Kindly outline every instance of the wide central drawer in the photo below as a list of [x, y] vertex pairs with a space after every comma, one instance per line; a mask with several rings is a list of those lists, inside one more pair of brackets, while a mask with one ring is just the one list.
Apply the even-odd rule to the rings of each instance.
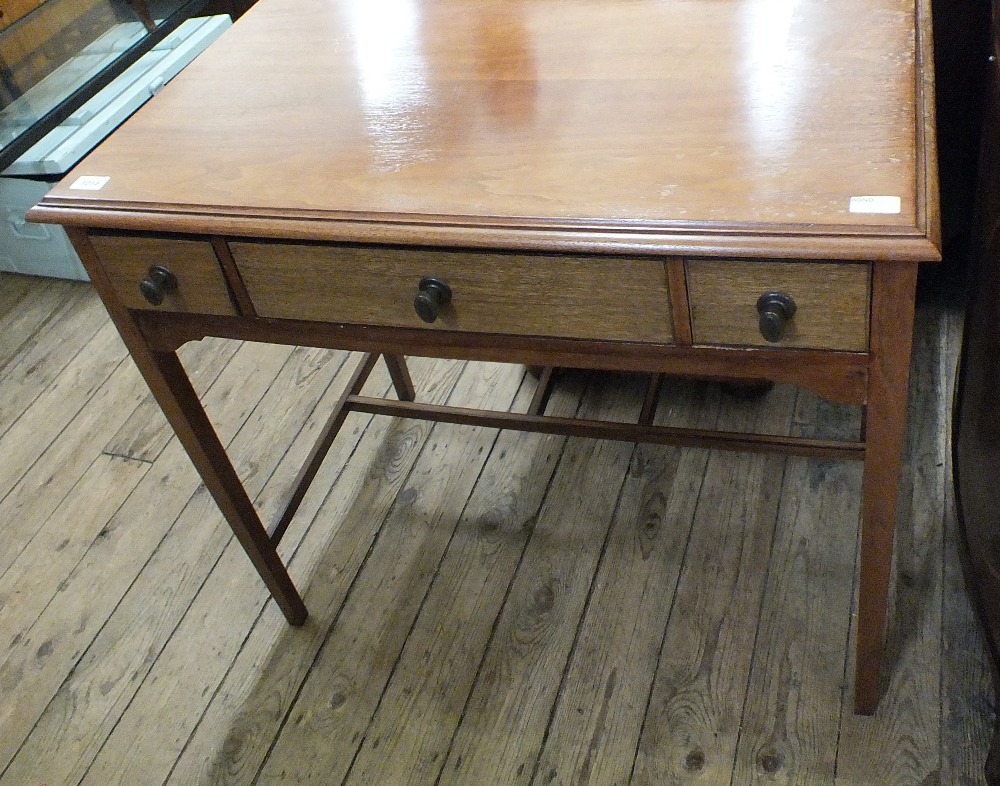
[[[321, 245], [255, 241], [230, 241], [231, 251], [257, 313], [263, 317], [343, 323], [604, 340], [671, 343], [674, 335], [665, 262], [656, 259], [393, 248], [344, 245]], [[432, 323], [424, 322], [413, 307], [422, 278], [437, 278], [451, 290], [451, 298]]]

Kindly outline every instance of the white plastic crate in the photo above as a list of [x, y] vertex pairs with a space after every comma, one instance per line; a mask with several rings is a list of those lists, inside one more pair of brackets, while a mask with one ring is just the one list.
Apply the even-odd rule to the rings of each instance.
[[47, 182], [20, 178], [0, 177], [0, 270], [60, 278], [88, 280], [87, 275], [64, 230], [60, 226], [34, 223], [25, 220], [25, 213], [45, 195], [51, 186]]

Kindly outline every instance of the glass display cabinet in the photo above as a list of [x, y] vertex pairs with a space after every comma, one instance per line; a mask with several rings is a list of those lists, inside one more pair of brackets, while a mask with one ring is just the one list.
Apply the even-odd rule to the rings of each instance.
[[0, 170], [4, 170], [20, 156], [163, 40], [184, 21], [200, 12], [206, 0], [18, 0], [0, 0], [0, 24], [5, 25], [0, 32]]
[[24, 214], [61, 176], [183, 68], [231, 24], [227, 15], [202, 16], [220, 5], [203, 0], [0, 0], [0, 271], [86, 279], [85, 272], [61, 229], [26, 222]]

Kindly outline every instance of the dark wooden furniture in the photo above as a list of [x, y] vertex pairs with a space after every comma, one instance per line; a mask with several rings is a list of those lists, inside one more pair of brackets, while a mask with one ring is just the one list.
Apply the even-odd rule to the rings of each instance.
[[[967, 315], [957, 389], [953, 438], [955, 484], [960, 517], [967, 548], [967, 580], [971, 583], [995, 663], [1000, 642], [1000, 472], [1000, 399], [997, 392], [1000, 379], [1000, 249], [997, 244], [1000, 214], [994, 213], [992, 239], [988, 255], [979, 269], [972, 302]], [[987, 767], [990, 784], [1000, 784], [1000, 726], [997, 727]]]
[[[976, 217], [970, 274], [970, 291], [956, 391], [953, 432], [954, 474], [959, 514], [967, 548], [966, 575], [984, 624], [995, 667], [1000, 661], [1000, 489], [1000, 311], [1000, 70], [996, 58], [1000, 51], [1000, 10], [994, 1], [990, 49], [992, 56], [987, 73], [981, 145]], [[1000, 784], [1000, 728], [998, 724], [987, 765], [989, 783]], [[994, 670], [995, 687], [1000, 687]]]
[[[348, 409], [520, 428], [864, 460], [863, 525], [855, 690], [859, 713], [876, 709], [903, 435], [917, 262], [939, 257], [929, 9], [858, 0], [777, 4], [523, 0], [406, 0], [390, 18], [365, 0], [261, 0], [238, 24], [53, 190], [29, 217], [65, 225], [130, 351], [220, 507], [289, 621], [301, 624], [307, 612], [274, 547]], [[651, 396], [641, 423], [625, 426], [545, 417], [543, 395], [522, 415], [419, 405], [405, 369], [405, 354], [787, 382], [865, 409], [865, 426], [857, 441], [842, 442], [654, 428]], [[268, 527], [259, 520], [174, 353], [182, 343], [209, 335], [370, 351], [301, 475], [285, 515]], [[379, 354], [386, 358], [401, 401], [373, 400], [359, 395], [361, 381]]]

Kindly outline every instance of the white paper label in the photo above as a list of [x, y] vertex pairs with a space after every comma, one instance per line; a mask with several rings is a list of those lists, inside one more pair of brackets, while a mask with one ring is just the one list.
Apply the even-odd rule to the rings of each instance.
[[849, 204], [849, 213], [886, 214], [897, 214], [901, 212], [901, 199], [897, 196], [851, 196]]
[[110, 180], [110, 176], [81, 176], [70, 185], [70, 189], [83, 190], [100, 190]]

